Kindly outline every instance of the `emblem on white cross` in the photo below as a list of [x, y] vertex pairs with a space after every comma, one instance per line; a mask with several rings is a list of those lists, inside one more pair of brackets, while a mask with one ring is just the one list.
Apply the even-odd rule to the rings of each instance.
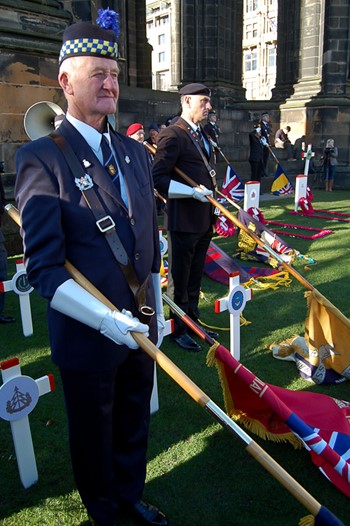
[[34, 380], [28, 376], [22, 376], [18, 358], [14, 358], [0, 363], [3, 384], [0, 388], [0, 418], [10, 422], [20, 478], [24, 487], [27, 488], [36, 483], [38, 479], [38, 474], [30, 428], [28, 415], [32, 412], [36, 405], [40, 396], [45, 394], [54, 390], [54, 376], [50, 374]]
[[233, 272], [229, 278], [229, 289], [230, 291], [228, 296], [215, 301], [215, 313], [219, 313], [228, 310], [230, 314], [230, 351], [236, 360], [240, 360], [240, 315], [244, 309], [247, 301], [251, 300], [252, 296], [252, 289], [246, 289], [239, 284], [239, 272]]
[[10, 280], [0, 282], [0, 292], [5, 293], [3, 292], [14, 291], [19, 297], [20, 309], [22, 325], [22, 329], [24, 336], [29, 336], [33, 334], [33, 328], [29, 294], [34, 290], [29, 283], [23, 262], [23, 260], [16, 260], [16, 272], [12, 279]]

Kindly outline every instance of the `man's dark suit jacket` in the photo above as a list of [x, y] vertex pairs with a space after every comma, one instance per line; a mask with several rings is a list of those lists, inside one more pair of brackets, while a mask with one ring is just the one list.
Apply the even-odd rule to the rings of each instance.
[[263, 155], [263, 146], [261, 142], [259, 137], [255, 131], [249, 132], [250, 152], [249, 157], [249, 161], [256, 162], [262, 161]]
[[[180, 176], [174, 172], [175, 165], [197, 183], [203, 185], [210, 190], [214, 189], [212, 180], [200, 154], [193, 143], [189, 133], [177, 125], [190, 127], [186, 121], [180, 117], [176, 123], [162, 130], [158, 136], [157, 149], [153, 163], [152, 170], [155, 188], [163, 195], [167, 195], [171, 179], [187, 184]], [[214, 207], [209, 203], [204, 203], [191, 198], [180, 198], [178, 199], [168, 199], [167, 203], [168, 225], [168, 230], [191, 233], [206, 233], [214, 223]], [[212, 152], [208, 162], [213, 166], [213, 156]]]
[[[39, 293], [50, 301], [58, 287], [70, 277], [64, 266], [66, 258], [89, 280], [120, 310], [125, 308], [137, 314], [133, 297], [118, 263], [114, 257], [104, 236], [97, 228], [94, 217], [75, 181], [76, 174], [72, 172], [61, 152], [50, 137], [43, 137], [20, 148], [17, 154], [17, 167], [16, 196], [22, 219], [22, 233], [24, 238], [25, 258], [29, 281]], [[153, 272], [159, 272], [160, 264], [159, 239], [152, 179], [146, 149], [134, 140], [113, 132], [111, 136], [125, 180], [129, 202], [129, 210], [127, 211], [111, 179], [83, 137], [68, 121], [64, 120], [57, 132], [65, 137], [73, 149], [86, 174], [90, 175], [108, 213], [117, 224], [117, 230], [141, 283]], [[58, 312], [48, 306], [48, 318], [52, 359], [58, 366], [74, 370], [89, 371], [106, 370], [118, 365], [129, 350], [125, 347], [118, 346], [97, 331]], [[147, 303], [154, 306], [153, 286], [149, 278], [147, 289]], [[157, 339], [156, 319], [153, 319], [150, 331], [153, 342]]]

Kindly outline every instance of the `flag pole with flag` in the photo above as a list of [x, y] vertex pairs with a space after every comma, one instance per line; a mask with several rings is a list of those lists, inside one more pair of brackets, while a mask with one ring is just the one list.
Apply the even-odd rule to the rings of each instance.
[[[256, 413], [259, 417], [272, 427], [273, 431], [280, 430], [282, 439], [291, 441], [296, 445], [300, 442], [297, 436], [291, 440], [292, 434], [291, 430], [283, 420], [282, 413], [285, 418], [294, 413], [285, 404], [274, 395], [269, 384], [265, 384], [239, 363], [228, 350], [212, 338], [168, 297], [163, 293], [162, 298], [169, 306], [199, 337], [211, 346], [207, 360], [208, 365], [217, 365], [223, 388], [226, 409], [229, 416], [234, 416], [228, 409], [234, 407], [232, 401], [234, 396], [242, 399], [243, 404], [248, 393], [246, 406], [242, 411], [243, 416], [254, 409], [255, 403], [259, 403], [265, 395], [269, 401], [271, 400], [276, 407], [269, 406], [264, 399], [265, 408], [258, 407]], [[318, 503], [316, 507], [311, 509], [310, 502], [301, 494], [306, 490], [299, 486], [302, 493], [291, 492], [313, 515], [305, 517], [299, 522], [299, 526], [339, 526], [343, 523], [326, 508]], [[240, 385], [232, 389], [233, 384], [231, 378], [241, 378], [241, 371], [246, 371], [245, 380], [240, 383], [245, 388], [242, 397], [240, 391]], [[350, 425], [345, 415], [350, 415], [350, 404], [344, 403], [348, 405], [338, 424], [339, 429]], [[337, 476], [336, 481], [349, 486], [345, 479], [335, 471], [332, 464], [331, 475], [335, 472]], [[334, 457], [327, 446], [326, 449], [332, 463], [336, 462], [338, 455], [334, 452]], [[263, 465], [269, 472], [269, 461], [267, 457]], [[250, 452], [248, 447], [246, 448], [259, 462], [263, 459]], [[325, 412], [321, 403], [319, 413]], [[324, 395], [316, 395], [327, 399], [334, 400]], [[284, 485], [283, 477], [276, 478]], [[332, 412], [327, 418], [335, 419]], [[287, 389], [277, 388], [287, 392]], [[342, 471], [346, 474], [346, 467]], [[342, 466], [345, 462], [339, 462]], [[305, 395], [313, 393], [302, 393]], [[294, 390], [289, 392], [294, 394]], [[337, 485], [332, 479], [333, 484]], [[227, 362], [228, 366], [226, 371]]]
[[[201, 389], [142, 333], [132, 332], [132, 336], [142, 349], [172, 378], [200, 405], [204, 408], [226, 429], [237, 435], [247, 444], [246, 449], [249, 453], [253, 457], [302, 504], [311, 512], [316, 524], [320, 526], [345, 526], [333, 513], [321, 504], [301, 486], [271, 457], [222, 411]], [[66, 259], [64, 266], [74, 280], [104, 304], [112, 310], [118, 310], [95, 286]], [[13, 219], [20, 225], [21, 221], [18, 210], [12, 205], [7, 205], [6, 210]], [[192, 322], [195, 330], [198, 326]]]
[[288, 177], [285, 173], [279, 162], [278, 162], [276, 171], [273, 182], [272, 181], [271, 192], [275, 195], [286, 195], [290, 194], [294, 191], [294, 187]]

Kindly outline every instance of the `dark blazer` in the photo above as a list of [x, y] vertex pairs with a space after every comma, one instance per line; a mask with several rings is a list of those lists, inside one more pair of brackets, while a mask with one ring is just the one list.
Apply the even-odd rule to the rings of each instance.
[[[197, 183], [203, 185], [209, 189], [214, 190], [212, 180], [201, 156], [187, 131], [178, 126], [178, 123], [189, 129], [190, 127], [186, 121], [180, 117], [176, 124], [169, 126], [160, 132], [158, 136], [157, 149], [154, 159], [152, 169], [155, 188], [163, 195], [167, 196], [171, 179], [186, 184], [184, 180], [174, 172], [175, 165]], [[208, 231], [214, 222], [214, 207], [209, 203], [203, 203], [192, 198], [180, 198], [178, 199], [168, 199], [167, 203], [168, 225], [169, 230], [191, 233], [204, 233]], [[213, 166], [213, 154], [211, 150], [210, 159], [207, 154], [208, 162]]]
[[[70, 170], [61, 152], [50, 137], [43, 137], [20, 148], [17, 153], [17, 177], [15, 190], [18, 206], [21, 213], [26, 265], [29, 280], [39, 293], [50, 301], [59, 285], [71, 277], [63, 266], [66, 258], [120, 310], [126, 308], [136, 314], [134, 299], [118, 263], [114, 257], [104, 236], [97, 228], [94, 217], [75, 182], [75, 174]], [[150, 167], [145, 148], [135, 141], [117, 133], [112, 133], [112, 140], [125, 181], [129, 200], [129, 210], [127, 211], [113, 183], [83, 137], [68, 121], [64, 120], [57, 132], [66, 138], [82, 165], [91, 164], [84, 171], [92, 177], [93, 182], [104, 203], [106, 211], [115, 221], [119, 235], [141, 283], [153, 272], [160, 272], [159, 237], [156, 216], [156, 211]], [[106, 370], [119, 364], [129, 351], [127, 347], [118, 346], [98, 332], [52, 309], [48, 305], [48, 318], [52, 359], [57, 365], [75, 370]], [[147, 289], [147, 303], [154, 306], [154, 295], [150, 278]], [[156, 340], [156, 319], [151, 324], [152, 340]]]
[[264, 148], [260, 140], [260, 138], [257, 134], [256, 131], [249, 132], [250, 152], [249, 157], [249, 161], [256, 162], [262, 161], [263, 155], [263, 148]]
[[269, 143], [269, 138], [271, 134], [271, 127], [270, 123], [268, 123], [262, 120], [261, 122], [260, 120], [261, 132], [261, 136], [266, 138], [268, 145]]

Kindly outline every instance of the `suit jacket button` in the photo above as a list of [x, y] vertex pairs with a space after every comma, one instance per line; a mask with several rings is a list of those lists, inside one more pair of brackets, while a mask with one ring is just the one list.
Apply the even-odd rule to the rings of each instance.
[[130, 223], [133, 227], [135, 224], [136, 223], [134, 218], [132, 218], [130, 219]]
[[136, 261], [140, 259], [140, 254], [139, 253], [135, 253], [134, 258]]

